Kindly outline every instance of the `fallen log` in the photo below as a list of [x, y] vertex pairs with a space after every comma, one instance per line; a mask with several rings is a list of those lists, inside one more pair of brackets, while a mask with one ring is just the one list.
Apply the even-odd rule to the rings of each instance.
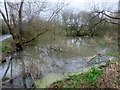
[[96, 57], [101, 56], [103, 55], [100, 54], [98, 54], [94, 56], [89, 60], [88, 61], [87, 63], [90, 64], [90, 62], [92, 62]]

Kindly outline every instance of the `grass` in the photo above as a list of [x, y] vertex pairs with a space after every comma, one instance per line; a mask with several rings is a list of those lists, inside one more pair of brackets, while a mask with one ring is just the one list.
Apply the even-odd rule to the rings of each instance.
[[0, 42], [0, 50], [3, 52], [1, 53], [6, 53], [11, 51], [11, 49], [10, 45], [11, 39], [10, 38], [3, 41]]
[[1, 61], [5, 59], [3, 58], [7, 57], [5, 56], [10, 54], [8, 53], [10, 53], [14, 50], [13, 46], [12, 48], [10, 44], [12, 40], [12, 38], [7, 38], [9, 39], [5, 39], [5, 40], [0, 42], [0, 52], [1, 50], [0, 57], [0, 64], [3, 62]]
[[56, 82], [51, 85], [50, 84], [50, 89], [51, 87], [54, 88], [56, 87], [61, 88], [79, 88], [84, 86], [87, 87], [91, 87], [92, 85], [95, 86], [97, 81], [97, 80], [101, 74], [102, 72], [100, 69], [96, 68], [92, 67], [94, 68], [92, 68], [88, 71], [84, 73], [82, 73], [78, 75], [74, 75], [70, 76], [66, 79], [61, 81]]
[[91, 68], [90, 71], [87, 72], [83, 77], [84, 82], [85, 82], [89, 85], [91, 83], [96, 84], [97, 78], [100, 76], [101, 72], [99, 69], [95, 68]]
[[103, 87], [104, 88], [108, 87], [113, 88], [117, 88], [119, 87], [117, 82], [118, 78], [118, 60], [115, 59], [114, 61], [110, 61], [106, 62], [106, 65], [105, 66], [97, 67], [99, 68], [95, 67], [90, 68], [87, 72], [84, 72], [80, 74], [76, 75], [72, 75], [67, 78], [64, 79], [60, 81], [55, 82], [48, 87], [49, 88], [99, 88]]
[[0, 45], [1, 50], [2, 48], [2, 53], [5, 53], [10, 52], [11, 48], [7, 45], [5, 44], [1, 44], [3, 45]]
[[119, 53], [117, 52], [109, 52], [105, 53], [106, 56], [110, 56], [117, 57], [119, 56]]

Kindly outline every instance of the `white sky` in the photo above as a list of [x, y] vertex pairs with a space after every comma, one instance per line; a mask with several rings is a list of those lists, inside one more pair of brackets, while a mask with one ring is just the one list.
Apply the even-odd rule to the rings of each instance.
[[[106, 3], [108, 7], [108, 4], [112, 4], [109, 6], [113, 5], [114, 8], [116, 2], [118, 2], [118, 0], [43, 0], [42, 1], [55, 2], [64, 2], [62, 1], [68, 2], [70, 7], [74, 8], [85, 9], [84, 7], [89, 8], [91, 7], [91, 3], [94, 4], [92, 3], [96, 4], [100, 3], [98, 4], [102, 3], [103, 4], [104, 2], [105, 5], [103, 6], [106, 6]], [[18, 2], [22, 0], [5, 0], [8, 1], [13, 2]], [[41, 1], [41, 0], [24, 0], [27, 1], [32, 1], [30, 2], [37, 1]], [[0, 2], [3, 2], [4, 0], [0, 0]]]
[[[90, 10], [93, 6], [94, 4], [100, 7], [101, 8], [108, 9], [109, 8], [112, 12], [112, 10], [117, 8], [118, 5], [117, 4], [118, 0], [43, 0], [42, 1], [55, 2], [63, 2], [63, 1], [67, 3], [69, 3], [69, 6], [68, 4], [67, 8], [71, 8], [70, 9], [75, 11], [86, 10]], [[22, 0], [5, 0], [8, 1], [13, 2], [18, 2]], [[30, 2], [37, 1], [41, 1], [41, 0], [24, 0], [27, 1], [32, 1]], [[0, 0], [0, 2], [3, 2], [4, 0]]]
[[[118, 2], [118, 0], [47, 0], [47, 1], [50, 1], [50, 2], [58, 2], [59, 1], [59, 2], [68, 1], [68, 2], [72, 2], [72, 3], [81, 3], [81, 2], [93, 2], [94, 1], [94, 2]], [[17, 1], [18, 2], [22, 0], [6, 0], [6, 1], [10, 1], [11, 2]], [[41, 0], [25, 0], [25, 1], [30, 1], [33, 2], [33, 1], [41, 1]], [[0, 2], [3, 2], [4, 0], [0, 0]], [[45, 1], [46, 1], [46, 0]]]

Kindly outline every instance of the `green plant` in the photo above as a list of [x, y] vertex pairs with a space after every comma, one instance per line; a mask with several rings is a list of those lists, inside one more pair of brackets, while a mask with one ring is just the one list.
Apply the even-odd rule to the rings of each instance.
[[76, 75], [69, 76], [66, 80], [61, 81], [61, 83], [65, 83], [61, 85], [64, 85], [61, 87], [66, 88], [79, 88], [80, 86], [80, 84], [84, 84], [86, 87], [92, 85], [94, 85], [95, 87], [98, 78], [101, 74], [101, 70], [97, 68], [92, 67], [90, 70], [84, 73], [83, 73]]
[[117, 57], [119, 56], [119, 53], [117, 52], [109, 52], [105, 53], [106, 56], [110, 56]]
[[11, 51], [11, 45], [10, 47], [11, 37], [10, 39], [6, 39], [6, 40], [0, 42], [0, 49], [2, 53], [6, 53]]
[[6, 53], [10, 51], [11, 49], [9, 46], [5, 45], [6, 46], [2, 46], [2, 52]]
[[78, 75], [72, 75], [74, 76], [69, 76], [68, 80], [69, 81], [65, 83], [63, 87], [64, 88], [74, 88], [78, 86], [78, 82], [82, 81], [81, 80], [80, 76]]
[[86, 84], [90, 85], [91, 83], [95, 85], [95, 83], [96, 83], [98, 78], [101, 74], [101, 70], [100, 70], [97, 68], [91, 68], [90, 71], [89, 71], [83, 76], [84, 82], [85, 80]]

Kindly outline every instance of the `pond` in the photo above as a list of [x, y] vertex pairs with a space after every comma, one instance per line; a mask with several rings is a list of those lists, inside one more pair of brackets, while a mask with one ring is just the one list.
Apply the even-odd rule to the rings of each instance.
[[[11, 56], [15, 58], [12, 59], [12, 76], [14, 79], [12, 85], [7, 83], [8, 84], [3, 84], [3, 87], [11, 87], [18, 88], [23, 86], [22, 76], [23, 72], [28, 73], [30, 73], [32, 77], [35, 81], [39, 81], [40, 84], [42, 88], [48, 85], [56, 80], [63, 79], [66, 74], [79, 72], [93, 65], [101, 63], [102, 62], [91, 62], [94, 63], [89, 65], [88, 62], [92, 57], [98, 54], [102, 54], [102, 55], [108, 52], [112, 52], [118, 49], [114, 48], [110, 48], [113, 46], [105, 43], [100, 39], [102, 38], [77, 38], [59, 37], [60, 36], [52, 37], [45, 37], [44, 35], [39, 38], [39, 39], [28, 46], [27, 45], [23, 51], [18, 53], [13, 53], [15, 54]], [[0, 78], [1, 80], [7, 68], [9, 62], [9, 58], [11, 57], [7, 57], [7, 62], [0, 66]], [[108, 56], [104, 57], [102, 57], [103, 63], [104, 61], [113, 59], [114, 58], [110, 56], [106, 57]], [[29, 77], [27, 77], [25, 82], [26, 82], [27, 87], [29, 88], [31, 83]], [[8, 78], [10, 78], [11, 72], [11, 70], [9, 69], [6, 76]]]
[[4, 35], [0, 36], [0, 42], [8, 38], [13, 37], [11, 35], [7, 34], [8, 35]]

